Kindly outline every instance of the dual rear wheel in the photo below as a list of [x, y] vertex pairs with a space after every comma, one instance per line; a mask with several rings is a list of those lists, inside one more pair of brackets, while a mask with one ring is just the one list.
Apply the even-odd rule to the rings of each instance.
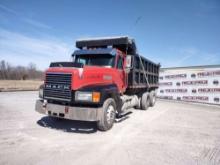
[[146, 110], [151, 106], [152, 108], [155, 104], [156, 100], [156, 93], [153, 89], [151, 92], [147, 92], [143, 93], [140, 99], [140, 107], [142, 110]]

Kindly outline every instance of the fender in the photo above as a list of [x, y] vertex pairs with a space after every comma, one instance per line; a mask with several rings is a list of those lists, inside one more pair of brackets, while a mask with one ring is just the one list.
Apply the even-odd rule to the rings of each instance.
[[101, 93], [101, 98], [99, 103], [101, 107], [102, 106], [104, 102], [107, 98], [113, 98], [115, 100], [117, 108], [117, 111], [120, 112], [122, 106], [122, 102], [120, 98], [120, 93], [118, 89], [116, 84], [105, 84], [101, 85], [92, 85], [86, 86], [82, 88], [79, 89], [79, 91], [99, 92]]

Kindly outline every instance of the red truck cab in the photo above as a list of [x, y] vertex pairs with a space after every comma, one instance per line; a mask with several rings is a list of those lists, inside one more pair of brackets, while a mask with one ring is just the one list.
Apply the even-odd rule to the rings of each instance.
[[81, 51], [78, 50], [74, 52], [73, 57], [74, 62], [83, 64], [83, 68], [70, 67], [66, 67], [60, 63], [55, 65], [52, 64], [50, 68], [46, 70], [46, 74], [49, 73], [71, 73], [72, 75], [72, 80], [71, 89], [73, 90], [77, 90], [85, 86], [91, 85], [112, 84], [116, 84], [120, 92], [121, 93], [125, 92], [126, 88], [127, 88], [126, 79], [125, 67], [126, 63], [125, 58], [125, 54], [121, 51], [114, 48], [112, 49], [93, 49], [89, 50]]

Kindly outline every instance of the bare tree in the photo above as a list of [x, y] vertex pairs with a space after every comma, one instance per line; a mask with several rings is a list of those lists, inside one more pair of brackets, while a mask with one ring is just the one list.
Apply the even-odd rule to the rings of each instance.
[[37, 68], [35, 64], [34, 63], [30, 63], [27, 67], [21, 66], [12, 66], [8, 63], [3, 60], [1, 61], [0, 62], [0, 79], [5, 79], [10, 80], [8, 79], [14, 80], [18, 80], [35, 79], [43, 79], [43, 72], [36, 69]]
[[3, 59], [0, 63], [0, 78], [3, 79], [7, 79], [6, 72], [7, 68], [6, 67], [6, 63]]

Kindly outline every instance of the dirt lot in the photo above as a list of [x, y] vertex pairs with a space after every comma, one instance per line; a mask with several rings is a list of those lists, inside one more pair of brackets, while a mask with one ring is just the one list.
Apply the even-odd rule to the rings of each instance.
[[68, 121], [58, 121], [41, 115], [34, 111], [34, 103], [38, 94], [37, 92], [2, 92], [0, 95], [0, 164], [70, 164], [81, 165], [88, 164], [97, 165], [110, 164], [108, 165], [119, 164], [133, 165], [160, 164], [216, 164], [220, 164], [220, 107], [185, 103], [176, 103], [165, 101], [158, 101], [154, 108], [151, 108], [147, 111], [135, 110], [124, 120], [115, 124], [111, 131], [105, 132], [101, 132], [96, 129], [95, 123]]
[[37, 90], [39, 87], [43, 82], [39, 80], [0, 80], [0, 91], [16, 91], [33, 90]]

